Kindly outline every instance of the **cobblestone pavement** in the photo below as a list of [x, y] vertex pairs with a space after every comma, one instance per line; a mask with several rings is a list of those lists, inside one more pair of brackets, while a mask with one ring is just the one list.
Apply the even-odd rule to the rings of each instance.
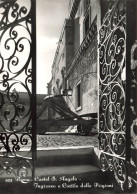
[[98, 145], [98, 137], [97, 133], [95, 136], [95, 134], [91, 136], [74, 135], [55, 135], [51, 134], [53, 135], [37, 135], [37, 145], [38, 149], [40, 147], [48, 148], [53, 147], [53, 148], [64, 147], [81, 146], [93, 146], [97, 147]]
[[[66, 134], [47, 134], [45, 135], [37, 135], [37, 147], [38, 149], [45, 148], [43, 149], [50, 148], [56, 148], [67, 147], [84, 146], [93, 146], [98, 147], [98, 134], [91, 135], [89, 136], [81, 135], [75, 134], [77, 135], [71, 134], [72, 135]], [[26, 135], [22, 137], [25, 138], [25, 142], [26, 140], [28, 141], [27, 144], [22, 144], [22, 142], [19, 142], [18, 144], [20, 147], [20, 151], [26, 150], [30, 150], [32, 145], [32, 143], [28, 135]], [[0, 142], [1, 150], [0, 148], [0, 153], [3, 152], [7, 151], [6, 150], [4, 147], [2, 142]], [[10, 139], [10, 142], [14, 139], [16, 140], [14, 136]], [[19, 140], [21, 135], [19, 134], [18, 133]], [[14, 144], [10, 143], [11, 147], [14, 146], [12, 145]]]

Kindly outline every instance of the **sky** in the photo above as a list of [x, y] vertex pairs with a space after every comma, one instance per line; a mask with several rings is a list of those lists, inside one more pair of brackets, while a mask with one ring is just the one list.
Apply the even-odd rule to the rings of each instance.
[[69, 17], [68, 16], [68, 6], [69, 0], [36, 0], [36, 7], [37, 11], [36, 15], [37, 19], [37, 66], [37, 93], [46, 94], [47, 92], [47, 84], [51, 79], [51, 68], [55, 53], [61, 32], [64, 22], [65, 18]]

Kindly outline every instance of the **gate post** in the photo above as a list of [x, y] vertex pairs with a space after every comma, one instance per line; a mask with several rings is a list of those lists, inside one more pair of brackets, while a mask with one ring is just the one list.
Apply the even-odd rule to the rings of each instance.
[[136, 158], [137, 154], [137, 1], [133, 0], [127, 0], [126, 3], [127, 8], [126, 15], [127, 28], [126, 33], [127, 33], [126, 46], [126, 68], [127, 66], [126, 75], [126, 127], [126, 158], [127, 164], [126, 162], [128, 174], [128, 184], [129, 188], [136, 188], [137, 186], [137, 162]]
[[32, 145], [32, 154], [33, 166], [33, 170], [32, 174], [33, 180], [34, 182], [35, 174], [35, 161], [37, 157], [37, 141], [36, 137], [37, 131], [37, 117], [36, 112], [37, 112], [36, 108], [37, 106], [36, 89], [36, 84], [37, 86], [36, 79], [36, 68], [37, 70], [36, 62], [37, 58], [36, 47], [37, 46], [36, 43], [36, 0], [31, 0], [32, 2], [32, 51], [31, 49], [32, 53], [32, 98], [31, 102], [32, 102], [31, 106], [32, 114]]

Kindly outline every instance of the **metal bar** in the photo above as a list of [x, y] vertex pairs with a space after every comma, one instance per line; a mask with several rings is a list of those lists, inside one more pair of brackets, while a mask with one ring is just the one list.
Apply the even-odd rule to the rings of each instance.
[[37, 124], [36, 111], [36, 2], [35, 0], [31, 0], [32, 4], [32, 46], [31, 50], [32, 58], [32, 97], [31, 102], [32, 118], [32, 153], [33, 165], [33, 169], [32, 176], [34, 181], [35, 175], [35, 168], [36, 152], [37, 154], [36, 147], [37, 147], [36, 142], [36, 130], [37, 132], [36, 128]]
[[117, 155], [111, 154], [107, 152], [101, 151], [101, 153], [103, 153], [109, 156], [110, 156], [118, 158], [122, 160], [126, 160], [125, 157], [121, 157]]
[[131, 54], [130, 56], [131, 47], [134, 42], [134, 34], [133, 36], [134, 27], [133, 23], [130, 21], [134, 21], [135, 15], [133, 13], [134, 8], [135, 4], [135, 1], [133, 0], [127, 0], [126, 3], [126, 21], [127, 25], [126, 32], [127, 36], [126, 41], [126, 64], [129, 64], [126, 67], [126, 80], [127, 78], [126, 87], [126, 160], [129, 161], [130, 161], [131, 151], [131, 129], [132, 121], [131, 114], [129, 114], [131, 111], [130, 107], [131, 89], [132, 82], [131, 73]]
[[[5, 30], [13, 26], [13, 23], [9, 24], [4, 27], [2, 27], [1, 26], [0, 31]], [[22, 22], [26, 20], [26, 16], [25, 18], [22, 18], [14, 22], [14, 25], [18, 25], [17, 24]]]

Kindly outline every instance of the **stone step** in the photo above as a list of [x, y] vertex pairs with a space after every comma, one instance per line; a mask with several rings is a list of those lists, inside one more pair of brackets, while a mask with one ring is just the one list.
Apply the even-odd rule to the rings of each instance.
[[71, 177], [75, 176], [76, 177], [80, 179], [83, 177], [83, 174], [86, 178], [90, 175], [88, 174], [96, 176], [95, 175], [96, 173], [100, 173], [102, 171], [99, 168], [93, 165], [70, 165], [72, 166], [68, 165], [70, 166], [46, 166], [44, 167], [46, 168], [36, 167], [35, 174], [37, 180], [37, 176], [39, 178], [45, 177], [50, 179], [50, 178], [54, 176], [59, 177], [59, 178], [64, 176]]
[[[69, 193], [68, 191], [77, 191], [78, 193], [83, 190], [84, 192], [88, 189], [90, 192], [88, 193], [102, 193], [104, 190], [102, 187], [106, 184], [110, 185], [110, 187], [105, 189], [105, 192], [110, 194], [112, 192], [113, 188], [113, 182], [110, 176], [106, 174], [106, 175], [97, 167], [93, 165], [73, 165], [69, 166], [48, 166], [44, 168], [37, 167], [35, 173], [34, 187], [36, 191], [41, 191], [39, 190], [48, 191], [55, 193], [56, 190], [58, 194], [59, 192], [60, 191], [64, 193], [67, 191]], [[109, 188], [109, 192], [106, 192], [108, 190]]]
[[37, 153], [36, 168], [46, 167], [51, 166], [51, 167], [56, 166], [63, 166], [85, 165], [96, 165], [97, 163], [94, 152], [94, 147], [82, 147], [84, 148], [78, 147], [73, 148], [75, 147], [66, 149], [68, 148], [66, 148], [45, 150], [38, 150]]
[[85, 184], [89, 182], [92, 187], [96, 180], [101, 181], [102, 178], [103, 180], [103, 173], [102, 173], [100, 168], [97, 164], [97, 163], [94, 151], [94, 147], [74, 147], [72, 148], [51, 149], [49, 150], [40, 150], [37, 152], [37, 156], [35, 172], [35, 178], [36, 186], [40, 187], [39, 184], [40, 182], [40, 185], [47, 184], [51, 186], [56, 186], [61, 184], [61, 189], [64, 185], [68, 185], [73, 183], [80, 188], [81, 184]]

